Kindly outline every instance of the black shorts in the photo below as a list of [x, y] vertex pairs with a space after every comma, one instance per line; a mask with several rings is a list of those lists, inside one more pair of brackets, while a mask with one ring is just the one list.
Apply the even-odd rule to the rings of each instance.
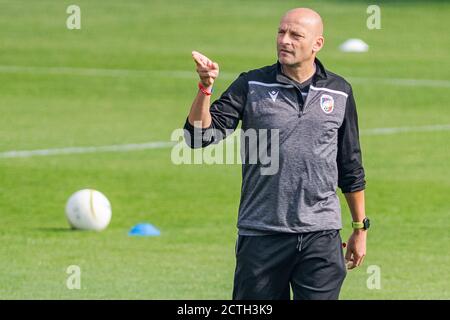
[[292, 290], [294, 299], [334, 300], [338, 299], [341, 287], [347, 273], [345, 264], [341, 238], [338, 230], [328, 230], [308, 233], [294, 234], [279, 234], [259, 236], [247, 236], [239, 235], [236, 244], [236, 267], [234, 280], [233, 299], [238, 300], [245, 299], [258, 300], [275, 299], [290, 300], [290, 287]]

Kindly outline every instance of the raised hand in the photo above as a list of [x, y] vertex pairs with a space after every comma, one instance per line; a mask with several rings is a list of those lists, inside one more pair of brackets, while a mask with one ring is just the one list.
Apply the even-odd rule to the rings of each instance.
[[192, 56], [196, 64], [196, 70], [199, 75], [202, 84], [206, 89], [212, 86], [215, 80], [219, 74], [219, 65], [211, 60], [207, 57], [200, 53], [196, 51], [192, 51]]

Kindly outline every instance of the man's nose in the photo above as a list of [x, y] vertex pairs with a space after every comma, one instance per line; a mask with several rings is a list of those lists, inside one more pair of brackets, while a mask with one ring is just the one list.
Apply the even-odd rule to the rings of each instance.
[[279, 36], [279, 43], [282, 44], [289, 44], [290, 42], [290, 38], [288, 34], [286, 33], [285, 33]]

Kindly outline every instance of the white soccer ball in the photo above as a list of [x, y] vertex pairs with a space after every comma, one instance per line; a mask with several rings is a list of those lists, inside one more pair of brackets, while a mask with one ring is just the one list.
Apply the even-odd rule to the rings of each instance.
[[90, 189], [83, 189], [73, 194], [69, 199], [66, 205], [65, 212], [66, 210], [66, 216], [71, 227], [75, 229], [100, 231], [106, 228], [110, 223], [112, 212], [110, 203], [104, 194], [98, 191]]
[[366, 52], [370, 49], [367, 43], [360, 39], [348, 39], [342, 44], [339, 47], [342, 52], [354, 52], [359, 53]]

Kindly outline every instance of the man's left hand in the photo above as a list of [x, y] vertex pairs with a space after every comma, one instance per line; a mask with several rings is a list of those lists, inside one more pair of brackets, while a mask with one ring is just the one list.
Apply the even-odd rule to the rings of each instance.
[[361, 265], [363, 261], [366, 254], [366, 246], [367, 230], [354, 230], [348, 241], [346, 254], [345, 255], [346, 264], [348, 269], [350, 270]]

